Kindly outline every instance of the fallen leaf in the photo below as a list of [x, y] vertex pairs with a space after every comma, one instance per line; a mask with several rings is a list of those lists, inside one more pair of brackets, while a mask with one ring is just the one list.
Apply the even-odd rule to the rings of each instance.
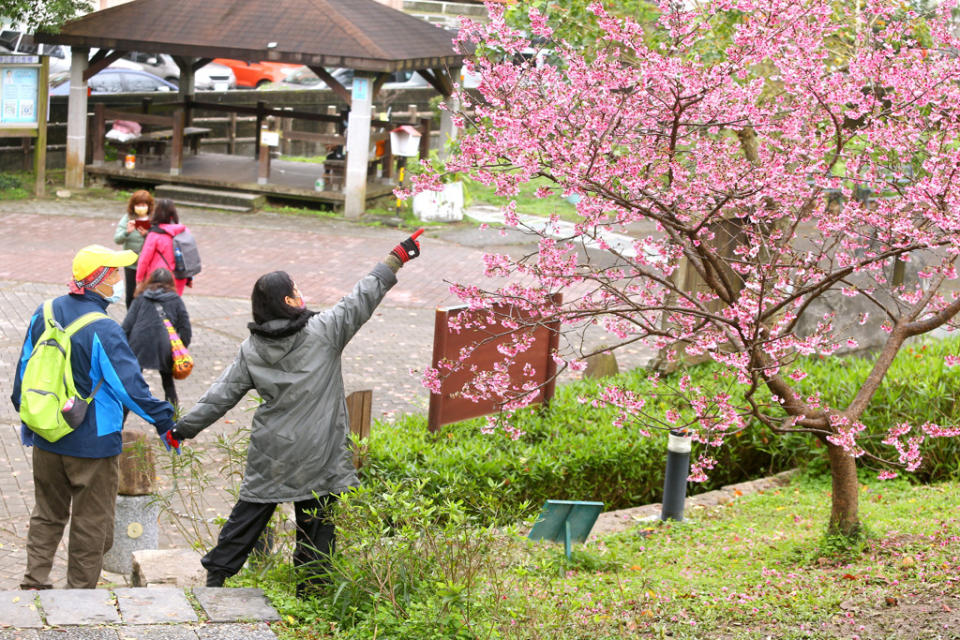
[[951, 614], [952, 610], [947, 604], [943, 603], [942, 606], [943, 611]]
[[12, 599], [13, 604], [21, 600], [19, 596], [17, 596]]
[[885, 597], [885, 605], [888, 607], [894, 607], [898, 605], [898, 600], [894, 597], [889, 596]]
[[842, 575], [842, 579], [847, 580], [857, 580], [857, 576], [847, 573]]

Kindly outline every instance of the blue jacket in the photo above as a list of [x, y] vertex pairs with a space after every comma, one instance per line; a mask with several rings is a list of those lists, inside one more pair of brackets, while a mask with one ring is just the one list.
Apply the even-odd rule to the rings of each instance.
[[[82, 423], [71, 433], [52, 443], [34, 433], [21, 424], [21, 436], [25, 446], [35, 445], [44, 450], [63, 455], [86, 458], [103, 458], [120, 454], [122, 450], [123, 407], [130, 409], [155, 426], [159, 435], [172, 428], [174, 411], [170, 404], [153, 397], [143, 377], [138, 363], [119, 324], [107, 317], [90, 323], [71, 337], [71, 357], [74, 381], [78, 394], [87, 398], [98, 381], [103, 381]], [[104, 312], [108, 304], [104, 297], [95, 292], [87, 291], [83, 294], [67, 294], [53, 300], [53, 314], [63, 327], [88, 312]], [[22, 376], [36, 340], [42, 333], [43, 309], [41, 305], [32, 316], [16, 371], [11, 399], [19, 414]]]

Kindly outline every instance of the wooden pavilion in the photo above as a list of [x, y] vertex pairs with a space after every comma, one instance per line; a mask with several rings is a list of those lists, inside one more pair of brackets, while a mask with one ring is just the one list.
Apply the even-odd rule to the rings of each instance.
[[[37, 42], [72, 46], [67, 135], [66, 186], [81, 187], [84, 181], [87, 127], [87, 80], [128, 51], [170, 54], [180, 67], [179, 97], [185, 107], [194, 102], [194, 72], [214, 58], [283, 62], [308, 65], [350, 108], [346, 132], [343, 202], [345, 217], [359, 217], [365, 207], [373, 99], [392, 71], [417, 70], [441, 95], [450, 96], [463, 58], [453, 50], [452, 33], [372, 0], [185, 0], [134, 0], [128, 3], [94, 13], [66, 23], [58, 34], [36, 34]], [[190, 118], [183, 110], [172, 118], [171, 175], [179, 174], [182, 163], [183, 135]], [[325, 70], [334, 67], [354, 68], [355, 76], [350, 92]], [[449, 118], [445, 112], [440, 134], [453, 134]], [[93, 47], [99, 50], [91, 59], [88, 54]]]

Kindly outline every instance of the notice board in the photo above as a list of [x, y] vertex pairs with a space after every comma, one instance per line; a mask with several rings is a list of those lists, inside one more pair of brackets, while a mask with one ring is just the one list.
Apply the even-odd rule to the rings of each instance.
[[[460, 314], [469, 312], [466, 306], [436, 309], [432, 365], [436, 370], [443, 361], [457, 361], [462, 348], [474, 345], [474, 350], [461, 367], [442, 378], [440, 393], [431, 393], [427, 426], [433, 432], [443, 425], [498, 412], [500, 408], [495, 399], [477, 402], [458, 394], [464, 385], [476, 375], [470, 369], [474, 365], [477, 371], [490, 371], [495, 363], [504, 359], [497, 346], [508, 344], [514, 331], [525, 332], [529, 330], [521, 320], [519, 329], [511, 331], [498, 322], [481, 329], [464, 329], [458, 332], [450, 330], [449, 321]], [[534, 403], [548, 403], [554, 392], [557, 367], [552, 355], [559, 343], [559, 319], [551, 323], [537, 325], [533, 330], [533, 343], [527, 350], [517, 355], [507, 372], [514, 384], [531, 381], [540, 387]], [[511, 305], [497, 305], [491, 310], [497, 318], [529, 318], [529, 314]], [[525, 364], [530, 364], [533, 369], [532, 377], [523, 374]], [[561, 294], [552, 294], [553, 303], [558, 306], [562, 300]]]
[[[40, 87], [39, 80], [41, 73], [40, 65], [20, 62], [16, 56], [2, 56], [0, 60], [0, 126], [12, 127], [37, 126], [38, 120], [39, 91]], [[32, 62], [34, 57], [27, 58]]]

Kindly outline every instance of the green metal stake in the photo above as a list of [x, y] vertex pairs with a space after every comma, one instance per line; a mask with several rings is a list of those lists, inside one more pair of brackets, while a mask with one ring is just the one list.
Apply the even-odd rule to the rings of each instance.
[[572, 559], [571, 558], [571, 538], [570, 523], [569, 519], [564, 521], [565, 534], [564, 541], [565, 549], [565, 553], [568, 560]]

